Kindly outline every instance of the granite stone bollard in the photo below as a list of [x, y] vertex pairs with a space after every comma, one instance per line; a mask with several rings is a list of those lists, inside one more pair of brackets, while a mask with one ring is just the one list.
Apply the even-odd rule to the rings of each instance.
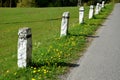
[[32, 36], [31, 29], [27, 27], [25, 28], [23, 28], [19, 29], [18, 34], [18, 60], [17, 65], [18, 63], [18, 68], [24, 68], [28, 66], [30, 64], [32, 56]]
[[99, 14], [99, 3], [97, 3], [95, 10], [95, 15]]
[[80, 7], [79, 10], [79, 24], [84, 23], [84, 7]]
[[105, 1], [102, 1], [102, 7], [103, 9], [105, 5]]
[[68, 12], [64, 12], [62, 16], [61, 28], [61, 32], [60, 37], [65, 36], [69, 33], [68, 32], [69, 20], [70, 13]]
[[90, 20], [93, 16], [94, 10], [94, 6], [92, 5], [90, 7], [89, 14], [89, 18]]
[[99, 4], [99, 12], [100, 12], [102, 8], [102, 4]]

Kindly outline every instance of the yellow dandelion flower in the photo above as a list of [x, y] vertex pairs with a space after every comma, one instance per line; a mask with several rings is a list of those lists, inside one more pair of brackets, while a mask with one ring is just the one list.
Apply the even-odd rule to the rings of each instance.
[[37, 67], [33, 68], [36, 69], [36, 68]]
[[33, 80], [37, 80], [34, 78], [30, 79]]
[[36, 73], [36, 70], [33, 70], [33, 73]]
[[37, 71], [40, 72], [40, 69]]
[[45, 75], [48, 71], [49, 70], [44, 69], [44, 73]]
[[16, 72], [13, 74], [16, 75], [18, 73]]
[[56, 49], [57, 52], [60, 50]]
[[44, 72], [45, 75], [47, 73], [45, 69]]
[[7, 70], [6, 73], [9, 73], [9, 70]]

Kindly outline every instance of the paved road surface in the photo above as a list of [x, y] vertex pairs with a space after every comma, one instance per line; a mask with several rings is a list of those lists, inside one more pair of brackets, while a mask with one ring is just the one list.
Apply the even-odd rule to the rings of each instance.
[[84, 56], [81, 60], [78, 61], [78, 64], [80, 64], [80, 66], [75, 68], [72, 70], [71, 70], [70, 74], [66, 80], [120, 80], [120, 3], [117, 3], [113, 11], [106, 21], [105, 22], [101, 28], [102, 29], [99, 29], [97, 36], [100, 36], [97, 38], [95, 38], [90, 46], [87, 50]]

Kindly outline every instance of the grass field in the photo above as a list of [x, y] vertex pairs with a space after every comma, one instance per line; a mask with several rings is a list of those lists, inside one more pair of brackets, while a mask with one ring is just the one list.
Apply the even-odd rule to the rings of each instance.
[[[77, 7], [67, 7], [47, 8], [0, 8], [0, 80], [51, 80], [57, 80], [59, 76], [67, 71], [69, 67], [72, 67], [76, 65], [70, 62], [72, 62], [76, 59], [77, 59], [84, 54], [79, 53], [85, 49], [88, 38], [86, 37], [94, 34], [96, 30], [103, 21], [112, 10], [113, 9], [113, 5], [112, 4], [108, 4], [102, 11], [101, 13], [90, 20], [86, 19], [88, 18], [88, 13], [89, 7], [85, 7], [85, 23], [81, 25], [78, 24], [78, 12], [79, 8]], [[32, 63], [28, 68], [24, 69], [18, 69], [17, 66], [17, 43], [18, 37], [17, 32], [18, 34], [18, 29], [22, 27], [28, 27], [32, 28], [33, 49], [33, 54]], [[60, 34], [60, 30], [62, 13], [66, 11], [70, 11], [70, 17], [69, 34], [67, 37], [59, 38]]]

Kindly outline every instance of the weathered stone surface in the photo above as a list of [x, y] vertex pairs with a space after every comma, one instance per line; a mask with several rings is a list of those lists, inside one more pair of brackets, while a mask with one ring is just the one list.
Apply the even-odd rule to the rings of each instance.
[[84, 7], [80, 7], [79, 10], [79, 24], [83, 23], [84, 21]]
[[99, 4], [99, 12], [100, 12], [102, 8], [102, 4]]
[[92, 5], [90, 7], [89, 14], [89, 18], [90, 20], [93, 16], [94, 10], [94, 6]]
[[18, 36], [18, 60], [17, 65], [18, 63], [18, 68], [23, 68], [27, 66], [28, 66], [28, 65], [31, 61], [31, 56], [32, 58], [31, 54], [32, 56], [32, 38], [31, 29], [26, 27], [27, 28], [23, 28], [19, 29]]
[[66, 36], [68, 32], [69, 20], [70, 13], [68, 12], [64, 12], [62, 16], [61, 28], [61, 32], [60, 37], [65, 36]]
[[95, 15], [98, 14], [99, 14], [99, 3], [97, 3], [95, 10]]
[[102, 8], [104, 8], [105, 2], [106, 1], [102, 1]]

